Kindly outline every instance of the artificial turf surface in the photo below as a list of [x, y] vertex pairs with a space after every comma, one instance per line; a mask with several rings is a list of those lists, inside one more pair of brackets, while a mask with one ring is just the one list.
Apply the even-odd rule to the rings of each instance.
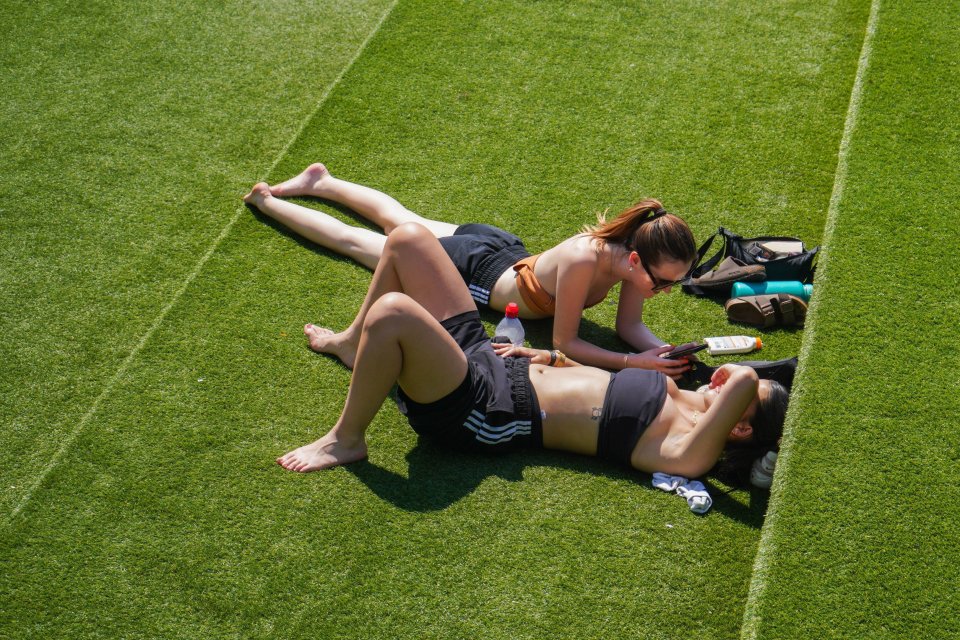
[[[455, 222], [483, 221], [509, 228], [539, 251], [573, 233], [595, 213], [651, 194], [688, 220], [701, 239], [721, 224], [741, 232], [798, 235], [812, 245], [821, 240], [847, 106], [869, 7], [849, 0], [815, 8], [803, 3], [431, 3], [342, 2], [313, 9], [289, 3], [9, 5], [2, 9], [16, 34], [0, 51], [15, 80], [0, 104], [7, 125], [0, 135], [7, 166], [0, 209], [3, 313], [1, 470], [3, 506], [0, 636], [600, 637], [732, 637], [739, 633], [767, 497], [714, 484], [715, 511], [698, 519], [677, 499], [646, 488], [649, 478], [590, 460], [550, 453], [495, 459], [454, 455], [418, 443], [389, 401], [370, 429], [370, 461], [308, 477], [281, 472], [272, 459], [326, 430], [339, 412], [350, 376], [342, 367], [307, 350], [299, 329], [306, 320], [336, 327], [349, 323], [370, 278], [365, 270], [281, 232], [266, 220], [238, 208], [240, 195], [267, 172], [273, 182], [322, 159], [340, 176], [380, 187], [424, 215]], [[656, 333], [671, 341], [733, 332], [716, 304], [675, 294], [649, 303], [645, 319]], [[614, 304], [589, 310], [584, 331], [612, 347]], [[797, 354], [803, 332], [770, 331], [764, 358]], [[549, 328], [531, 322], [531, 341], [545, 345]]]
[[958, 327], [960, 314], [957, 256], [960, 232], [960, 119], [954, 106], [960, 101], [959, 18], [954, 8], [928, 2], [876, 3], [874, 42], [864, 77], [858, 117], [850, 141], [845, 186], [837, 200], [832, 233], [818, 275], [820, 287], [805, 338], [804, 356], [795, 390], [788, 437], [757, 562], [743, 638], [960, 638], [960, 586], [957, 482], [960, 478], [960, 407]]

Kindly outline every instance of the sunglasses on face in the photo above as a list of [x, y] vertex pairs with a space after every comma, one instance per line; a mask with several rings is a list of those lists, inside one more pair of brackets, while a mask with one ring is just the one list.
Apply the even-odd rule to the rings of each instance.
[[683, 283], [686, 279], [685, 277], [678, 280], [664, 280], [653, 274], [644, 261], [640, 258], [640, 263], [646, 273], [654, 284], [652, 291], [656, 293]]

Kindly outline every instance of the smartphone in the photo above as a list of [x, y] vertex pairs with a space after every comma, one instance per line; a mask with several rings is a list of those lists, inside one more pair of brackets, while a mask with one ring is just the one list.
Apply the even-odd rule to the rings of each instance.
[[702, 350], [708, 346], [705, 343], [689, 342], [676, 347], [671, 351], [662, 356], [669, 359], [675, 359], [687, 356]]

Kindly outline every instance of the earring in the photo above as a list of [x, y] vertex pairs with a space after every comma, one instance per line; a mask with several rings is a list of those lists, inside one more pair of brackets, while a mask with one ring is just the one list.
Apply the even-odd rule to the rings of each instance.
[[629, 270], [631, 273], [634, 269], [634, 267], [632, 266], [631, 267], [630, 265]]

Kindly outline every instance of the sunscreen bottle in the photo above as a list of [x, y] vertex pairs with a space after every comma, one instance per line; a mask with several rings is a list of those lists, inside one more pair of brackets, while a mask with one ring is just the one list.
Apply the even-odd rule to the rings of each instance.
[[809, 301], [813, 291], [813, 284], [804, 284], [799, 281], [761, 281], [759, 282], [735, 282], [732, 287], [732, 292], [731, 297], [735, 298], [739, 297], [783, 293], [796, 296], [801, 298], [805, 301]]
[[709, 354], [714, 355], [722, 355], [746, 353], [762, 348], [762, 342], [759, 337], [743, 336], [724, 336], [720, 337], [708, 337], [703, 339], [707, 344]]

